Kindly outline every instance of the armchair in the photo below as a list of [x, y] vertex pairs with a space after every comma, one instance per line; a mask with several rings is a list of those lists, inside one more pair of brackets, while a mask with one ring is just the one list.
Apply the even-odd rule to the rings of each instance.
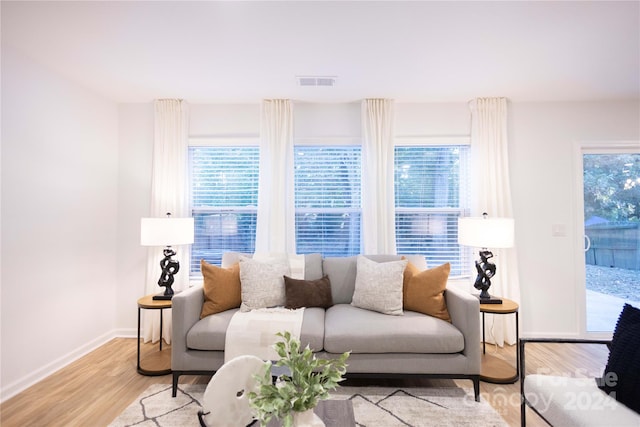
[[520, 352], [521, 426], [526, 427], [526, 407], [528, 406], [550, 425], [555, 426], [640, 426], [640, 415], [603, 391], [598, 387], [599, 381], [607, 381], [607, 378], [579, 378], [563, 376], [533, 374], [527, 375], [525, 362], [526, 358], [525, 350], [527, 343], [594, 344], [606, 345], [610, 348], [611, 340], [585, 339], [523, 338], [519, 340]]

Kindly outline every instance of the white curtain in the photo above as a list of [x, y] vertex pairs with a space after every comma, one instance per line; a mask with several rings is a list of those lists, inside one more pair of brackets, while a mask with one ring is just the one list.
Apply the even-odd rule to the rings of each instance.
[[[190, 217], [188, 199], [188, 171], [187, 110], [185, 101], [174, 99], [155, 100], [153, 160], [152, 169], [150, 217], [165, 217], [168, 212], [174, 217]], [[157, 342], [160, 338], [160, 312], [163, 312], [163, 337], [167, 343], [171, 343], [171, 310], [143, 310], [144, 318], [144, 341]], [[165, 291], [157, 283], [161, 273], [160, 262], [163, 256], [163, 247], [149, 247], [146, 280], [146, 294], [157, 294]], [[180, 270], [175, 276], [174, 291], [185, 289], [189, 284], [190, 251], [188, 246], [179, 246], [175, 248], [177, 255], [173, 257], [180, 263]]]
[[362, 228], [363, 250], [365, 254], [396, 254], [395, 227], [394, 170], [394, 105], [393, 100], [385, 99], [367, 99], [362, 102], [362, 133], [363, 137], [362, 154]]
[[261, 108], [260, 153], [258, 198], [255, 251], [259, 253], [288, 253], [292, 254], [296, 253], [295, 231], [294, 184], [293, 159], [293, 121], [292, 104], [290, 100], [278, 99], [263, 100]]
[[[479, 98], [470, 102], [472, 122], [471, 140], [472, 172], [472, 216], [481, 216], [484, 211], [491, 217], [513, 217], [512, 202], [509, 173], [508, 144], [508, 115], [506, 98]], [[492, 296], [502, 296], [520, 303], [520, 291], [516, 247], [507, 249], [490, 249], [493, 253], [497, 269], [489, 291]], [[513, 316], [486, 314], [487, 341], [493, 342], [501, 346], [508, 344], [516, 344], [515, 321]]]

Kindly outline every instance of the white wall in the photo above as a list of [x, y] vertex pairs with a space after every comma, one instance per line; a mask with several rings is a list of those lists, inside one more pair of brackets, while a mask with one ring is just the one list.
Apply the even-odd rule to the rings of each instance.
[[[567, 336], [579, 333], [582, 320], [578, 318], [580, 289], [584, 284], [576, 267], [583, 255], [582, 233], [576, 231], [580, 229], [582, 214], [576, 208], [576, 193], [583, 190], [576, 185], [575, 144], [580, 141], [604, 141], [627, 140], [640, 141], [640, 101], [620, 102], [560, 103], [517, 103], [511, 106], [510, 147], [510, 160], [520, 278], [521, 282], [521, 323], [524, 332], [530, 335]], [[564, 226], [568, 234], [563, 237], [552, 237], [552, 225]]]
[[118, 184], [117, 273], [117, 334], [127, 336], [137, 336], [137, 308], [136, 301], [147, 293], [145, 284], [146, 276], [145, 268], [148, 248], [140, 246], [140, 218], [149, 216], [150, 204], [154, 119], [154, 109], [153, 102], [145, 104], [122, 104], [118, 106], [119, 129]]
[[2, 332], [0, 382], [4, 399], [102, 343], [112, 334], [116, 322], [115, 301], [116, 294], [117, 144], [118, 117], [116, 104], [97, 96], [19, 56], [3, 46], [2, 59], [2, 277], [1, 326]]

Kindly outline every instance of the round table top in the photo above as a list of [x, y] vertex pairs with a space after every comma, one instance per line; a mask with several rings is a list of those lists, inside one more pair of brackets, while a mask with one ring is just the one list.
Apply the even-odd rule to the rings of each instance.
[[171, 308], [172, 304], [172, 300], [153, 300], [153, 296], [156, 294], [151, 294], [138, 299], [137, 303], [140, 308], [151, 309], [156, 309]]
[[500, 304], [480, 304], [480, 312], [501, 314], [514, 313], [518, 311], [519, 305], [515, 302], [511, 300], [505, 298], [501, 298], [503, 302]]

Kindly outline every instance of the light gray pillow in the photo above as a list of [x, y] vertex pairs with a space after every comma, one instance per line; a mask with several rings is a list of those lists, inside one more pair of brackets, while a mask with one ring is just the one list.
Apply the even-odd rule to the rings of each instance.
[[355, 288], [351, 304], [357, 307], [392, 315], [403, 315], [403, 285], [404, 271], [408, 262], [407, 260], [378, 263], [363, 256], [358, 256]]
[[240, 310], [245, 312], [255, 309], [279, 306], [284, 306], [286, 301], [285, 287], [284, 282], [284, 275], [290, 275], [288, 260], [276, 260], [268, 262], [262, 262], [244, 257], [240, 257], [241, 306]]

